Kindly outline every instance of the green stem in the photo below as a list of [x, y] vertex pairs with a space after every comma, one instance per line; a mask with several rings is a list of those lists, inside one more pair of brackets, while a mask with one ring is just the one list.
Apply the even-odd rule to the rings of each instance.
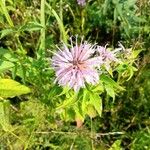
[[18, 136], [11, 131], [8, 130], [7, 132], [11, 134], [18, 139], [23, 143], [25, 143], [25, 141], [23, 140]]
[[[62, 4], [63, 4], [62, 0], [60, 0], [60, 6], [59, 15], [62, 22], [63, 22], [63, 9], [62, 6], [63, 8]], [[63, 39], [63, 35], [61, 31], [60, 35], [60, 39]]]
[[63, 5], [63, 1], [61, 0], [60, 1], [60, 18], [62, 21], [63, 23], [63, 7], [62, 9]]
[[93, 129], [92, 118], [90, 118], [91, 122], [91, 144], [92, 150], [95, 150], [94, 146], [93, 137]]
[[84, 35], [84, 31], [85, 19], [85, 11], [82, 7], [81, 14], [81, 29], [82, 35]]
[[65, 28], [61, 19], [58, 15], [54, 9], [52, 9], [52, 8], [46, 1], [46, 5], [48, 8], [52, 13], [56, 19], [59, 27], [60, 33], [62, 35], [62, 39], [65, 44], [67, 44], [67, 34], [65, 30]]
[[41, 13], [40, 20], [41, 24], [43, 27], [41, 30], [41, 40], [40, 49], [39, 47], [40, 52], [42, 52], [43, 53], [45, 49], [45, 0], [41, 0], [41, 8], [40, 12], [41, 10], [40, 15]]
[[7, 21], [11, 27], [14, 27], [14, 25], [10, 17], [5, 4], [5, 0], [0, 0], [0, 7], [2, 11], [1, 11], [5, 16]]

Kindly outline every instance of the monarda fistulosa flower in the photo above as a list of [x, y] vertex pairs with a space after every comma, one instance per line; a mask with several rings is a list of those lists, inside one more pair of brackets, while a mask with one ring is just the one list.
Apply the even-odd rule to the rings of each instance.
[[68, 86], [76, 91], [77, 91], [81, 88], [84, 88], [86, 83], [94, 85], [98, 83], [99, 81], [99, 75], [96, 69], [96, 67], [98, 67], [103, 63], [102, 61], [102, 57], [98, 56], [99, 57], [94, 56], [94, 54], [96, 50], [96, 45], [93, 45], [87, 42], [82, 42], [82, 40], [80, 44], [77, 44], [77, 39], [76, 37], [76, 42], [74, 46], [71, 38], [71, 45], [70, 49], [67, 45], [64, 44], [62, 48], [57, 48], [60, 50], [59, 51], [55, 53], [52, 59], [52, 65], [54, 69], [56, 72], [56, 81], [58, 81], [58, 84], [62, 86]]
[[112, 61], [116, 61], [117, 60], [115, 55], [114, 51], [109, 51], [106, 47], [105, 45], [105, 47], [101, 46], [99, 46], [98, 45], [97, 50], [99, 54], [102, 58], [103, 62]]
[[120, 61], [116, 58], [116, 54], [118, 50], [111, 51], [106, 48], [107, 44], [105, 47], [101, 46], [97, 46], [97, 51], [100, 57], [101, 55], [103, 63], [104, 64], [107, 70], [109, 70], [110, 66], [110, 63], [113, 62], [118, 62]]
[[86, 4], [86, 0], [77, 0], [78, 5], [83, 6], [87, 5]]

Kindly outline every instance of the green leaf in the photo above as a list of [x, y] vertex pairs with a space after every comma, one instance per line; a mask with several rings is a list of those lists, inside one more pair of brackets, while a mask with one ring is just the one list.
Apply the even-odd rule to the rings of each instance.
[[14, 25], [10, 17], [7, 9], [5, 3], [7, 2], [5, 0], [1, 0], [0, 3], [0, 7], [1, 9], [0, 10], [2, 10], [1, 13], [3, 13], [7, 21], [11, 27], [14, 27]]
[[5, 97], [3, 98], [18, 96], [24, 94], [30, 93], [31, 92], [29, 88], [23, 85], [22, 85], [19, 83], [11, 79], [0, 79], [0, 97]]
[[1, 34], [0, 39], [1, 39], [6, 36], [10, 34], [15, 34], [13, 33], [17, 32], [12, 29], [5, 29], [0, 32]]
[[66, 108], [68, 109], [64, 110], [63, 114], [62, 112], [63, 118], [65, 121], [70, 121], [70, 120], [74, 121], [75, 117], [75, 110], [74, 112], [73, 108]]
[[15, 55], [16, 54], [12, 54], [14, 53], [8, 50], [9, 49], [5, 49], [1, 47], [0, 48], [0, 58], [6, 60], [10, 62], [17, 62], [18, 60]]
[[92, 92], [100, 94], [104, 91], [103, 85], [104, 84], [100, 83], [97, 85], [92, 87], [90, 84], [90, 87]]
[[85, 89], [84, 88], [82, 101], [81, 108], [83, 112], [84, 114], [87, 106], [87, 104], [89, 100], [89, 92]]
[[92, 107], [94, 106], [89, 104], [87, 107], [87, 114], [91, 117], [89, 118], [93, 118], [97, 116], [97, 113], [94, 107]]
[[69, 92], [70, 88], [67, 86], [65, 86], [65, 88], [64, 86], [62, 92], [57, 96], [61, 96]]
[[19, 31], [37, 31], [42, 29], [43, 28], [44, 28], [40, 23], [36, 22], [30, 22], [26, 24], [19, 29]]
[[6, 53], [3, 55], [4, 59], [8, 60], [10, 62], [17, 62], [18, 60], [15, 55], [9, 52], [7, 53]]
[[132, 66], [129, 66], [128, 68], [130, 76], [129, 77], [127, 80], [128, 81], [131, 79], [134, 74], [134, 71], [138, 71], [136, 70], [138, 69]]
[[124, 88], [122, 87], [116, 82], [108, 76], [103, 74], [100, 76], [100, 80], [106, 84], [107, 84], [114, 87], [115, 88], [120, 90], [124, 90]]
[[122, 73], [128, 69], [128, 64], [127, 63], [123, 63], [121, 64], [118, 66], [117, 66], [116, 70], [120, 73]]
[[74, 105], [77, 99], [77, 95], [73, 93], [72, 95], [72, 92], [70, 96], [70, 94], [66, 95], [66, 99], [60, 104], [56, 107], [56, 110], [66, 108], [72, 106], [73, 106], [73, 103]]
[[97, 94], [91, 93], [90, 96], [90, 102], [89, 103], [93, 105], [95, 109], [101, 117], [102, 113], [102, 101], [101, 97]]
[[133, 51], [133, 55], [132, 53], [134, 59], [138, 57], [137, 56], [144, 50], [137, 50]]
[[0, 57], [9, 52], [8, 51], [8, 50], [1, 47], [0, 48]]
[[0, 101], [0, 124], [2, 127], [4, 131], [9, 131], [11, 126], [9, 122], [9, 116], [10, 108], [10, 104], [8, 100], [3, 100], [5, 101]]
[[14, 64], [8, 61], [0, 61], [0, 72], [2, 72], [9, 69], [14, 67]]
[[120, 148], [121, 140], [116, 140], [113, 144], [108, 150], [122, 150], [121, 146]]
[[114, 101], [115, 98], [115, 92], [113, 86], [106, 84], [105, 83], [105, 87], [107, 94], [113, 98]]
[[82, 120], [80, 121], [84, 122], [85, 117], [83, 113], [81, 111], [78, 105], [74, 105], [75, 117], [76, 121], [78, 120]]

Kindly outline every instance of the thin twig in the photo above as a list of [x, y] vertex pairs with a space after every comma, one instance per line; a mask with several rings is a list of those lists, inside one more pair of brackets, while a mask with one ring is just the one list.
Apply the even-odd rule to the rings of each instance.
[[35, 132], [33, 133], [40, 134], [48, 134], [52, 133], [61, 134], [66, 134], [77, 135], [77, 133], [73, 132], [68, 132], [58, 131], [54, 131], [46, 132], [48, 131], [45, 131], [41, 132]]
[[108, 135], [112, 135], [125, 134], [125, 132], [110, 132], [106, 133], [96, 133], [96, 137], [98, 137]]
[[[75, 132], [70, 132], [56, 131], [51, 131], [47, 132], [45, 131], [43, 132], [35, 132], [33, 133], [40, 134], [48, 134], [52, 133], [61, 134], [65, 134], [75, 135], [79, 134]], [[95, 134], [96, 136], [97, 137], [109, 135], [116, 135], [121, 134], [119, 135], [124, 134], [126, 133], [124, 132], [110, 132], [106, 133], [97, 133]], [[90, 134], [91, 134], [91, 133], [90, 132]]]

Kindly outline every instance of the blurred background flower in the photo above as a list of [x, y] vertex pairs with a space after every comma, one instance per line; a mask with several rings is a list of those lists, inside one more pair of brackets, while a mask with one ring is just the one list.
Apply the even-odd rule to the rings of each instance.
[[116, 57], [117, 51], [119, 50], [115, 51], [117, 50], [111, 51], [107, 48], [106, 49], [107, 44], [105, 47], [101, 46], [99, 46], [98, 45], [97, 50], [99, 54], [101, 58], [102, 57], [103, 64], [105, 65], [107, 71], [108, 70], [110, 69], [110, 64], [113, 62], [119, 62], [119, 61]]
[[82, 6], [84, 6], [86, 3], [86, 1], [84, 0], [77, 0], [77, 3]]

